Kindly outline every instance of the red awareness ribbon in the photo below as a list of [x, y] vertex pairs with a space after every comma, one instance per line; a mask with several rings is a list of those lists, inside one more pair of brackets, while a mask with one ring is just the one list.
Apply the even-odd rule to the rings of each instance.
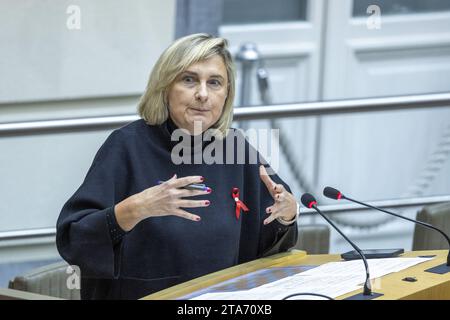
[[245, 212], [249, 211], [248, 207], [239, 199], [239, 189], [237, 188], [233, 188], [232, 191], [232, 196], [236, 203], [236, 219], [239, 220], [241, 208]]

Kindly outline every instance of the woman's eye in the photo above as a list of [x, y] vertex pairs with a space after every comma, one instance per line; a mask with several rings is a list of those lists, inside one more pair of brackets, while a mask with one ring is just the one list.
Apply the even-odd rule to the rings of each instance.
[[217, 80], [210, 80], [209, 82], [212, 86], [217, 87], [221, 86], [221, 82]]
[[194, 82], [194, 81], [193, 77], [189, 76], [186, 76], [182, 78], [182, 81], [185, 83], [190, 84]]

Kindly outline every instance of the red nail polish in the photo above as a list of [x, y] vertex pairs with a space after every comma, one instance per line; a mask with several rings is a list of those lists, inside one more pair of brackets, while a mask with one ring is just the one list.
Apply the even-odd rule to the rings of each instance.
[[271, 211], [271, 209], [266, 210], [270, 213]]
[[200, 177], [200, 181], [203, 182], [204, 181], [204, 177]]
[[205, 203], [205, 205], [209, 205], [210, 203], [210, 201], [206, 200]]
[[212, 189], [208, 187], [207, 186], [207, 191], [206, 189], [207, 193], [211, 193], [212, 191]]
[[195, 217], [194, 219], [195, 221], [199, 221], [202, 219], [199, 217]]

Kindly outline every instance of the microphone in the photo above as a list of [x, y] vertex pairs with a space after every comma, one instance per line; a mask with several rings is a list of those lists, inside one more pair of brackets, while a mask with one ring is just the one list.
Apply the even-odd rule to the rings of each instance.
[[[364, 255], [358, 246], [354, 243], [325, 215], [320, 211], [316, 205], [317, 203], [316, 199], [310, 193], [306, 193], [301, 196], [301, 201], [304, 206], [308, 208], [312, 208], [320, 214], [336, 231], [340, 233], [345, 240], [350, 243], [350, 244], [357, 252], [363, 260], [366, 272], [366, 278], [363, 291], [363, 296], [370, 296], [370, 298], [373, 298], [371, 286], [370, 280], [369, 267], [366, 259]], [[378, 297], [382, 294], [377, 294]]]
[[[401, 218], [420, 225], [438, 232], [445, 237], [450, 247], [450, 240], [446, 233], [430, 224], [413, 219], [400, 215], [390, 211], [373, 206], [372, 205], [355, 200], [344, 195], [338, 190], [334, 188], [328, 186], [323, 189], [323, 195], [329, 198], [336, 200], [344, 199], [361, 205], [370, 208]], [[426, 271], [437, 273], [446, 273], [450, 271], [450, 251], [448, 252], [446, 264], [441, 265], [427, 270]]]

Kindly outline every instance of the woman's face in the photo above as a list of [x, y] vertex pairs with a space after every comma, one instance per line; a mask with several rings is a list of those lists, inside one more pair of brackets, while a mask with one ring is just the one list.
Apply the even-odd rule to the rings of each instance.
[[179, 128], [187, 129], [192, 135], [202, 133], [200, 132], [194, 132], [194, 122], [198, 127], [201, 123], [201, 131], [204, 131], [211, 127], [220, 117], [222, 113], [227, 95], [228, 89], [228, 80], [226, 68], [222, 58], [217, 55], [207, 59], [193, 64], [177, 77], [169, 89], [168, 95], [169, 113], [172, 119]]

